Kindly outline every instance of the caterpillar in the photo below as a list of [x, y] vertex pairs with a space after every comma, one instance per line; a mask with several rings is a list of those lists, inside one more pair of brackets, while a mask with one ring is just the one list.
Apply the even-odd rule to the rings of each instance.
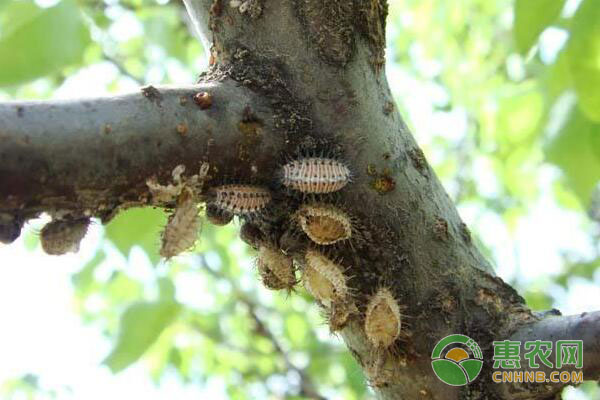
[[212, 192], [214, 196], [213, 204], [222, 210], [237, 215], [245, 215], [255, 213], [265, 208], [271, 202], [271, 192], [267, 189], [259, 186], [253, 185], [229, 184], [231, 185], [224, 185], [213, 188]]
[[365, 332], [370, 342], [377, 348], [386, 348], [392, 345], [400, 334], [401, 326], [401, 320], [400, 307], [388, 288], [380, 288], [371, 298], [368, 303], [365, 316]]
[[78, 218], [80, 219], [58, 220], [54, 220], [46, 224], [42, 229], [40, 233], [40, 239], [43, 250], [50, 255], [62, 255], [71, 252], [78, 252], [81, 241], [86, 234], [90, 222], [90, 218]]
[[341, 189], [349, 183], [351, 179], [351, 173], [348, 167], [340, 161], [328, 158], [311, 157], [291, 161], [282, 167], [282, 182], [285, 186], [299, 191], [305, 193], [330, 193], [335, 192]]
[[291, 289], [296, 283], [296, 278], [292, 258], [285, 255], [277, 249], [267, 245], [260, 245], [257, 261], [258, 270], [264, 285], [268, 288], [275, 290], [284, 289]]
[[328, 307], [335, 301], [340, 300], [345, 300], [349, 294], [349, 290], [346, 283], [346, 278], [339, 265], [321, 253], [315, 250], [308, 250], [305, 255], [306, 265], [303, 271], [302, 279], [305, 287], [312, 295], [324, 305]]
[[302, 229], [313, 242], [322, 245], [330, 245], [343, 240], [349, 239], [352, 234], [352, 224], [351, 219], [345, 212], [334, 206], [328, 204], [318, 203], [303, 204], [295, 214], [297, 221]]
[[305, 256], [306, 263], [302, 277], [303, 283], [308, 292], [312, 294], [317, 300], [327, 308], [329, 326], [332, 333], [343, 328], [346, 324], [351, 314], [356, 314], [358, 310], [353, 302], [350, 289], [347, 284], [347, 279], [343, 271], [341, 266], [321, 253], [315, 250], [308, 250]]
[[174, 213], [170, 216], [162, 235], [162, 242], [160, 251], [160, 255], [168, 259], [175, 256], [192, 247], [196, 241], [199, 232], [201, 228], [201, 221], [198, 214], [198, 210], [192, 190], [186, 186], [179, 196], [177, 202], [178, 203]]

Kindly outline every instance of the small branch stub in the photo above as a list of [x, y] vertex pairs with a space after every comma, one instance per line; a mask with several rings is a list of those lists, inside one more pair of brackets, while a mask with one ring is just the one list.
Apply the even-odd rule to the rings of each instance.
[[198, 105], [200, 109], [207, 109], [211, 107], [213, 101], [213, 97], [210, 93], [206, 92], [200, 92], [196, 94], [193, 97], [194, 102]]

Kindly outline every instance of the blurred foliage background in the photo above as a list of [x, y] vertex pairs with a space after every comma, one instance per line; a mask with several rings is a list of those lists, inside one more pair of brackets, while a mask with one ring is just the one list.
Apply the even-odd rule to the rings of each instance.
[[[558, 307], [569, 313], [600, 307], [599, 236], [600, 198], [600, 3], [596, 0], [466, 0], [458, 3], [439, 0], [389, 0], [387, 74], [399, 108], [487, 256], [496, 264], [499, 275], [516, 287], [526, 298], [530, 307], [540, 310]], [[271, 292], [260, 285], [253, 264], [253, 252], [237, 239], [238, 223], [217, 229], [206, 222], [196, 249], [167, 263], [158, 257], [158, 235], [167, 218], [162, 210], [133, 209], [122, 213], [106, 227], [95, 226], [90, 250], [77, 256], [77, 270], [70, 272], [72, 304], [82, 323], [102, 332], [113, 348], [103, 355], [103, 365], [117, 375], [132, 365], [142, 365], [148, 379], [160, 386], [167, 375], [177, 377], [178, 385], [219, 386], [215, 393], [235, 399], [276, 398], [302, 398], [315, 389], [326, 398], [361, 399], [371, 397], [360, 370], [337, 337], [330, 337], [318, 309], [303, 289], [292, 295]], [[165, 0], [0, 0], [0, 99], [45, 99], [116, 93], [134, 89], [145, 83], [190, 83], [206, 65], [206, 53], [192, 33], [182, 2]], [[11, 399], [70, 398], [69, 381], [56, 388], [43, 383], [44, 378], [34, 370], [0, 378], [0, 397]], [[23, 246], [32, 256], [40, 252], [37, 234], [44, 220], [32, 222], [22, 240], [0, 250], [1, 264], [10, 264], [12, 247]], [[572, 399], [600, 398], [597, 384], [587, 382], [580, 389], [566, 388], [565, 397]]]

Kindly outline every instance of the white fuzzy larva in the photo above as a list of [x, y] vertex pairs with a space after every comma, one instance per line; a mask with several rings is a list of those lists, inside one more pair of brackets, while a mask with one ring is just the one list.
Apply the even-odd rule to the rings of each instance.
[[334, 159], [315, 157], [310, 157], [291, 161], [283, 166], [282, 183], [286, 186], [304, 193], [331, 193], [341, 189], [351, 181], [351, 173], [348, 167], [340, 161]]
[[169, 218], [168, 222], [162, 235], [162, 242], [160, 252], [161, 256], [167, 258], [173, 257], [192, 247], [196, 242], [201, 226], [201, 219], [199, 218], [197, 205], [192, 192], [189, 188], [184, 188], [178, 199], [178, 203], [174, 213]]
[[388, 288], [380, 288], [371, 298], [368, 303], [365, 316], [365, 332], [370, 342], [378, 348], [387, 348], [393, 344], [400, 334], [401, 326], [401, 316], [398, 304]]

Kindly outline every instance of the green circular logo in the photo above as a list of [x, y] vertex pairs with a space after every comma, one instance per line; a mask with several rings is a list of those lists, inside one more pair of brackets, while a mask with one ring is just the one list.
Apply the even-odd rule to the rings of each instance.
[[[482, 351], [477, 343], [467, 336], [459, 334], [454, 334], [444, 338], [437, 343], [431, 355], [433, 371], [440, 380], [449, 385], [456, 386], [463, 386], [473, 381], [479, 374], [483, 365]], [[470, 350], [470, 356], [465, 347]]]

